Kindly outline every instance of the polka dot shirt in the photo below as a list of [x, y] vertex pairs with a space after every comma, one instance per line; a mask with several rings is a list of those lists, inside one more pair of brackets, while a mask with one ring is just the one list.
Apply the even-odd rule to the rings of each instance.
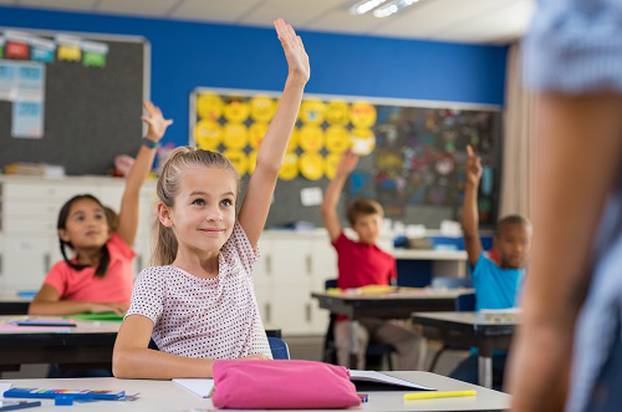
[[252, 267], [258, 258], [241, 226], [236, 222], [232, 235], [224, 245], [219, 256], [219, 272], [217, 277], [208, 279], [197, 277], [173, 265], [146, 268], [139, 274], [132, 293], [131, 305], [126, 316], [141, 315], [151, 319], [154, 324], [152, 337], [160, 350], [177, 355], [196, 358], [225, 359], [234, 359], [250, 355], [260, 354], [271, 358], [271, 353], [255, 297], [252, 276]]

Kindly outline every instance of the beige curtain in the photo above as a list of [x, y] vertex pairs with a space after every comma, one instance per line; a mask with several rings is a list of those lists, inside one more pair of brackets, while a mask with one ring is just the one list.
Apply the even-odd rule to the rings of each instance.
[[536, 104], [534, 96], [523, 87], [522, 66], [519, 43], [511, 46], [508, 54], [506, 84], [506, 101], [504, 113], [504, 141], [500, 207], [500, 217], [510, 214], [521, 214], [529, 217], [532, 211], [534, 170], [533, 170], [535, 146], [536, 140], [533, 134], [533, 128], [536, 111]]

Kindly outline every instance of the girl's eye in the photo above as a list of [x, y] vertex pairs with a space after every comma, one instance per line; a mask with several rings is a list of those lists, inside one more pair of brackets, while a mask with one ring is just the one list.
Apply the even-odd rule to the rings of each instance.
[[199, 197], [192, 202], [192, 205], [202, 206], [205, 205], [205, 201]]
[[233, 204], [232, 200], [228, 199], [225, 199], [221, 201], [222, 206], [228, 208], [232, 206]]
[[81, 222], [84, 220], [84, 216], [79, 215], [81, 216], [76, 216], [76, 221]]
[[97, 214], [96, 216], [95, 214], [95, 219], [98, 220], [102, 220], [104, 217], [104, 215], [102, 214]]

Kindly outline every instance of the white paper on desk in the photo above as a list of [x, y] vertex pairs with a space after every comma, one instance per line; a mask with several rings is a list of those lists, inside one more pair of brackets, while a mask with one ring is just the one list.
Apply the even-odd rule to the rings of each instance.
[[301, 190], [300, 195], [302, 205], [307, 207], [310, 206], [316, 206], [321, 204], [323, 199], [323, 194], [321, 188], [317, 187], [311, 187], [309, 188], [305, 188]]
[[214, 379], [202, 379], [198, 378], [196, 379], [173, 379], [173, 382], [180, 385], [186, 389], [192, 392], [196, 395], [202, 398], [210, 398], [214, 385]]
[[398, 378], [374, 371], [358, 370], [350, 370], [350, 377], [352, 381], [361, 381], [379, 383], [402, 386], [413, 389], [422, 390], [435, 390], [435, 388], [425, 386], [421, 385], [402, 379]]
[[12, 385], [12, 383], [0, 383], [0, 397], [3, 396], [4, 392], [10, 389]]

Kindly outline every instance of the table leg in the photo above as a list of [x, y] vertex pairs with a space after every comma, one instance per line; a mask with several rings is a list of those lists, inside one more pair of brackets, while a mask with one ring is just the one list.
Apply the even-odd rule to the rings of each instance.
[[492, 363], [492, 356], [482, 356], [481, 353], [478, 359], [478, 372], [479, 380], [478, 378], [479, 385], [488, 388], [492, 388], [493, 384]]

